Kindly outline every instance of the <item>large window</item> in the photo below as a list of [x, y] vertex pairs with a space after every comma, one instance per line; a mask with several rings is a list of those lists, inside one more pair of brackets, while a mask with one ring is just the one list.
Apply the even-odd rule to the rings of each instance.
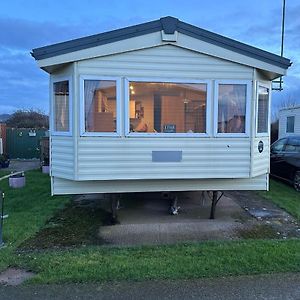
[[269, 101], [269, 88], [264, 87], [259, 85], [258, 90], [258, 96], [257, 123], [257, 133], [268, 133], [269, 122], [268, 121]]
[[287, 117], [286, 128], [286, 133], [294, 133], [295, 121], [295, 116], [289, 116]]
[[86, 79], [83, 80], [84, 94], [83, 92], [84, 100], [84, 125], [83, 132], [88, 133], [117, 133], [117, 84], [116, 80], [100, 80]]
[[247, 99], [247, 84], [237, 84], [217, 82], [216, 90], [217, 100], [217, 134], [242, 134], [246, 133], [246, 121]]
[[53, 108], [54, 112], [53, 117], [54, 115], [53, 122], [53, 131], [58, 134], [65, 134], [70, 132], [70, 106], [69, 87], [69, 83], [68, 79], [63, 81], [53, 82]]
[[185, 134], [193, 134], [206, 133], [207, 88], [207, 84], [201, 83], [182, 83], [160, 82], [145, 82], [129, 81], [129, 120], [129, 132], [142, 133]]

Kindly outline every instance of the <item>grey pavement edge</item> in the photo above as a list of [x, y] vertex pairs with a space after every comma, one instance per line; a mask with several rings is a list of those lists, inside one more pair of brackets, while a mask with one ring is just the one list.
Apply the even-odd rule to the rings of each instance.
[[0, 286], [0, 300], [12, 300], [41, 299], [45, 300], [52, 299], [113, 299], [196, 299], [220, 300], [233, 299], [254, 300], [258, 299], [271, 300], [296, 300], [300, 299], [300, 273], [281, 274], [216, 278], [212, 278], [192, 280], [170, 280], [138, 282], [119, 282], [96, 284], [75, 284], [53, 285], [25, 285], [16, 287], [8, 286]]

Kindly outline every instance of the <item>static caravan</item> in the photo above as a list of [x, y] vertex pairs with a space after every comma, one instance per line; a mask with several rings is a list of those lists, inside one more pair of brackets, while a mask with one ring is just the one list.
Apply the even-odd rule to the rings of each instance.
[[191, 25], [172, 17], [165, 17], [157, 20], [129, 27], [39, 48], [33, 50], [32, 55], [42, 69], [50, 74], [51, 156], [51, 172], [52, 194], [115, 193], [165, 191], [177, 191], [268, 190], [270, 131], [270, 101], [272, 80], [284, 75], [290, 65], [290, 60]]
[[300, 135], [300, 106], [295, 106], [297, 107], [285, 108], [280, 110], [279, 113], [279, 127], [278, 138], [282, 138], [286, 136], [295, 135]]

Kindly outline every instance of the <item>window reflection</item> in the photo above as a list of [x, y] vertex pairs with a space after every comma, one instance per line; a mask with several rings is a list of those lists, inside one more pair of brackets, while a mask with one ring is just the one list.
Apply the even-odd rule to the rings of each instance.
[[116, 81], [110, 80], [84, 80], [84, 95], [85, 117], [85, 132], [116, 132]]
[[206, 108], [207, 88], [206, 84], [182, 83], [165, 83], [143, 82], [130, 82], [129, 87], [130, 99], [129, 103], [130, 121], [130, 132], [153, 133], [206, 133]]
[[69, 127], [69, 81], [59, 81], [61, 82], [56, 82], [53, 84], [54, 94], [54, 131], [61, 132], [68, 132], [70, 128]]
[[219, 84], [218, 93], [218, 133], [245, 133], [245, 127], [246, 105], [246, 90], [247, 88], [246, 84]]

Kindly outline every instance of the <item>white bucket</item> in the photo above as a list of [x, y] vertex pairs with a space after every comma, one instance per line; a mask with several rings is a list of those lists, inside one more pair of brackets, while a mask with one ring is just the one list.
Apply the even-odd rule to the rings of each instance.
[[9, 178], [9, 186], [12, 188], [20, 188], [24, 187], [26, 182], [25, 177], [26, 176], [14, 176]]
[[47, 174], [51, 173], [50, 172], [50, 166], [42, 166], [42, 173]]

